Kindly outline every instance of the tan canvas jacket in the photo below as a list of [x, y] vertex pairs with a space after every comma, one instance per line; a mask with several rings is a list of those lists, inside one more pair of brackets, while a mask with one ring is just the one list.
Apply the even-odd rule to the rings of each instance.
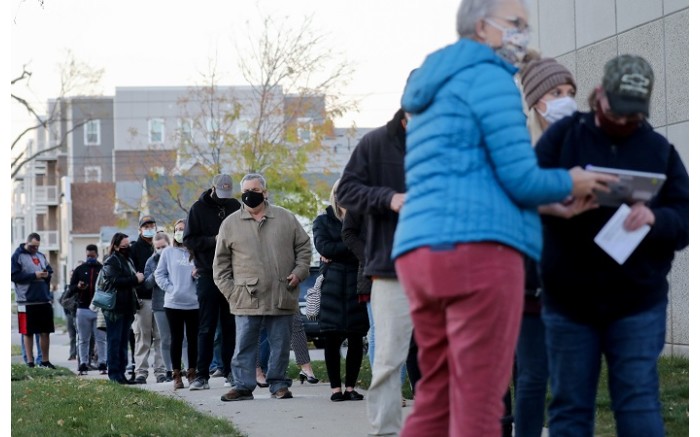
[[310, 238], [296, 218], [289, 210], [265, 203], [265, 216], [261, 222], [257, 222], [245, 208], [241, 208], [223, 221], [218, 235], [213, 266], [214, 281], [229, 303], [231, 313], [237, 315], [294, 315], [298, 310], [299, 287], [289, 288], [287, 278], [292, 272], [302, 281], [308, 277], [312, 251]]

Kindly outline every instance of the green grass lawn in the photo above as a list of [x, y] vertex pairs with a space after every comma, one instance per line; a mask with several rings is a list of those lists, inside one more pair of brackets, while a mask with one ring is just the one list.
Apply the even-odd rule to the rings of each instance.
[[[659, 371], [660, 377], [662, 410], [666, 431], [666, 436], [689, 436], [689, 362], [687, 358], [677, 357], [660, 357], [659, 362]], [[615, 424], [607, 388], [607, 368], [603, 364], [598, 390], [596, 403], [597, 407], [595, 433], [597, 437], [615, 437]], [[357, 384], [358, 388], [366, 390], [371, 382], [371, 370], [367, 356], [364, 356]], [[325, 382], [329, 381], [324, 361], [313, 361], [312, 365], [315, 376]], [[298, 379], [299, 367], [293, 362], [289, 364], [288, 373], [290, 377]], [[403, 387], [403, 396], [407, 399], [413, 399], [410, 387], [407, 380]], [[345, 360], [341, 360], [341, 375], [344, 375]]]
[[227, 420], [219, 419], [200, 413], [184, 402], [141, 389], [120, 385], [104, 380], [80, 379], [67, 369], [30, 369], [24, 365], [12, 365], [11, 389], [12, 409], [12, 436], [33, 436], [50, 434], [54, 437], [65, 436], [242, 436]]

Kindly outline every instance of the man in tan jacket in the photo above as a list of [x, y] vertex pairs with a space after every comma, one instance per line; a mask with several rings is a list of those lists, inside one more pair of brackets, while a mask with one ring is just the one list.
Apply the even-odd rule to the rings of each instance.
[[235, 350], [232, 362], [232, 370], [234, 383], [230, 391], [221, 397], [221, 401], [253, 400], [252, 392], [256, 386], [256, 364], [258, 353], [258, 341], [261, 328], [266, 329], [270, 346], [267, 380], [273, 398], [282, 399], [293, 398], [289, 388], [292, 382], [286, 375], [289, 358], [291, 332], [294, 314], [298, 311], [299, 284], [308, 276], [312, 252], [310, 238], [291, 211], [270, 204], [267, 200], [266, 181], [260, 174], [248, 174], [241, 181], [243, 208], [223, 220], [217, 239], [213, 269], [215, 283], [229, 303], [231, 313], [235, 315], [237, 329]]

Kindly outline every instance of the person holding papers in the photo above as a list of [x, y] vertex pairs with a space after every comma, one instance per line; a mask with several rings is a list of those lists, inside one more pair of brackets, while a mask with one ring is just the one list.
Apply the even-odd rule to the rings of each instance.
[[[551, 125], [537, 143], [536, 150], [540, 166], [546, 168], [564, 168], [593, 166], [665, 175], [666, 179], [655, 197], [615, 206], [604, 205], [565, 217], [542, 215], [544, 247], [542, 257], [543, 310], [552, 396], [548, 412], [550, 435], [592, 436], [594, 432], [595, 402], [602, 355], [606, 358], [609, 374], [609, 388], [619, 436], [664, 436], [664, 429], [660, 409], [657, 361], [665, 340], [668, 285], [667, 278], [675, 252], [689, 245], [688, 173], [675, 148], [646, 121], [654, 82], [654, 74], [648, 62], [639, 56], [621, 55], [605, 64], [602, 84], [596, 87], [589, 100], [591, 112], [578, 112]], [[626, 241], [629, 256], [613, 256], [611, 240]]]

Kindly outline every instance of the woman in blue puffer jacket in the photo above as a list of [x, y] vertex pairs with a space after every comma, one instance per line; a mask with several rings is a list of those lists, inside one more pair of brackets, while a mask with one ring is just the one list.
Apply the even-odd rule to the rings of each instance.
[[417, 393], [413, 412], [406, 422], [401, 436], [448, 435], [472, 436], [498, 435], [503, 411], [503, 399], [510, 377], [516, 340], [522, 315], [524, 278], [522, 253], [539, 260], [542, 236], [537, 206], [564, 200], [568, 195], [583, 196], [592, 194], [594, 189], [607, 190], [603, 182], [610, 179], [579, 169], [540, 169], [532, 149], [520, 97], [513, 76], [527, 49], [529, 27], [523, 0], [463, 0], [456, 19], [460, 40], [428, 56], [422, 66], [411, 74], [402, 97], [402, 108], [412, 116], [407, 127], [407, 151], [405, 162], [407, 193], [399, 217], [392, 253], [400, 280], [408, 295], [419, 351], [419, 365], [423, 375]]

